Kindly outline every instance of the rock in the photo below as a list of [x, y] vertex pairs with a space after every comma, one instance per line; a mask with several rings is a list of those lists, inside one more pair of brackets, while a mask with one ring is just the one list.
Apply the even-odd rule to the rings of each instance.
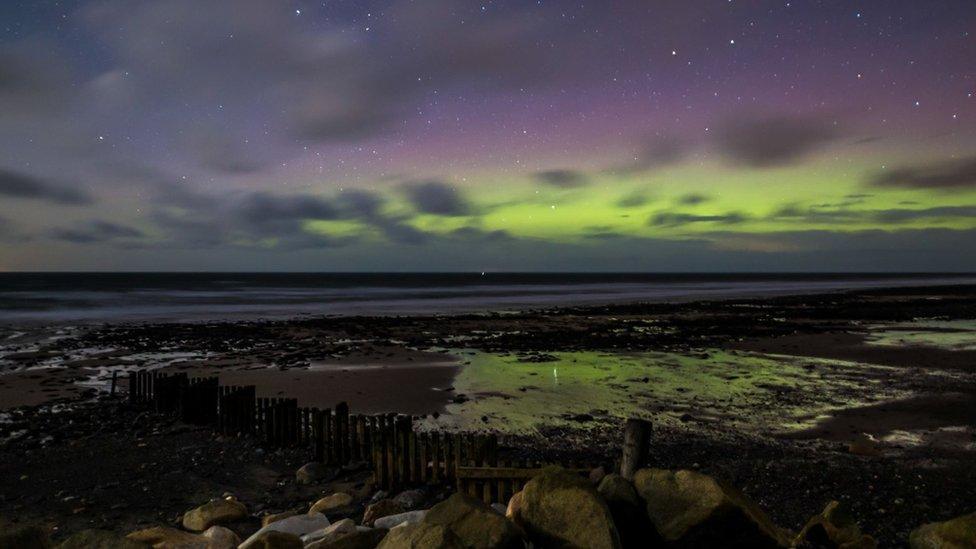
[[185, 513], [182, 522], [183, 527], [190, 531], [201, 532], [214, 525], [219, 525], [237, 521], [247, 518], [246, 506], [234, 499], [222, 499], [209, 502]]
[[523, 499], [523, 495], [522, 491], [517, 491], [510, 499], [508, 503], [505, 515], [511, 521], [524, 530], [525, 528], [523, 524], [521, 524], [521, 512]]
[[387, 491], [379, 490], [370, 499], [369, 503], [375, 503], [381, 500], [389, 498]]
[[505, 516], [507, 511], [507, 505], [502, 504], [498, 503], [492, 503], [490, 506], [495, 512], [502, 516]]
[[608, 504], [623, 504], [637, 506], [641, 503], [637, 492], [632, 483], [620, 475], [613, 473], [604, 476], [600, 482], [597, 489], [598, 492]]
[[869, 536], [862, 534], [858, 525], [850, 515], [846, 506], [837, 501], [830, 501], [822, 512], [809, 520], [794, 540], [795, 545], [807, 544], [816, 547], [854, 549], [873, 549], [877, 547], [875, 540]]
[[603, 548], [615, 549], [621, 547], [620, 537], [608, 507], [588, 480], [559, 467], [549, 467], [526, 484], [518, 501], [510, 501], [509, 511], [513, 516], [513, 521], [523, 527], [531, 541], [539, 546], [548, 547]]
[[600, 483], [607, 474], [606, 469], [601, 465], [591, 470], [589, 474], [589, 479], [595, 486], [600, 484]]
[[234, 531], [222, 526], [212, 526], [203, 533], [202, 537], [208, 540], [208, 549], [235, 549], [241, 542], [240, 538]]
[[883, 454], [877, 443], [869, 439], [863, 438], [851, 442], [848, 446], [848, 452], [854, 455], [866, 457], [877, 457]]
[[387, 534], [387, 531], [383, 529], [363, 529], [330, 541], [320, 541], [307, 545], [305, 549], [374, 549], [384, 538]]
[[643, 507], [643, 503], [632, 483], [620, 474], [606, 474], [598, 486], [597, 491], [607, 503], [624, 547], [642, 547], [650, 545], [662, 545]]
[[267, 526], [267, 525], [299, 514], [303, 514], [303, 511], [300, 509], [294, 509], [292, 510], [286, 511], [279, 513], [266, 515], [261, 518], [261, 523], [262, 527]]
[[427, 496], [425, 491], [418, 489], [403, 491], [392, 499], [404, 509], [409, 511], [419, 509], [424, 503]]
[[126, 538], [133, 541], [142, 543], [157, 549], [206, 549], [208, 541], [201, 536], [192, 534], [187, 532], [170, 527], [157, 526], [129, 533]]
[[925, 524], [912, 531], [909, 538], [910, 549], [966, 549], [976, 547], [976, 512], [970, 514], [951, 519], [943, 522]]
[[718, 546], [736, 548], [784, 547], [789, 545], [790, 537], [785, 531], [775, 525], [757, 505], [740, 492], [728, 485], [703, 474], [688, 470], [673, 471], [657, 469], [640, 469], [635, 473], [634, 484], [638, 493], [644, 501], [647, 514], [657, 530], [666, 541], [682, 547], [697, 547]]
[[308, 462], [296, 471], [296, 481], [300, 484], [310, 484], [322, 481], [332, 476], [334, 472], [322, 463], [318, 462]]
[[465, 549], [465, 547], [451, 530], [441, 525], [430, 525], [422, 523], [405, 525], [392, 529], [381, 541], [376, 549]]
[[351, 519], [346, 518], [336, 522], [325, 528], [301, 536], [302, 542], [307, 545], [314, 542], [323, 541], [333, 541], [343, 536], [357, 532], [355, 522]]
[[28, 547], [42, 549], [47, 549], [53, 546], [49, 539], [47, 532], [39, 526], [33, 525], [28, 525], [16, 526], [4, 523], [0, 525], [0, 549], [18, 549]]
[[523, 548], [522, 533], [516, 526], [479, 500], [463, 494], [455, 493], [446, 500], [431, 508], [421, 522], [421, 524], [443, 526], [451, 530], [464, 546], [472, 549], [507, 548]]
[[[299, 537], [293, 534], [277, 531], [266, 531], [249, 538], [247, 547], [254, 549], [304, 549], [304, 545]], [[245, 548], [245, 545], [240, 546]]]
[[319, 499], [311, 506], [309, 513], [324, 513], [332, 512], [338, 509], [349, 506], [353, 501], [353, 496], [343, 492], [339, 492]]
[[68, 538], [57, 547], [60, 549], [146, 549], [151, 546], [146, 543], [130, 539], [111, 531], [92, 529], [88, 529], [76, 533]]
[[390, 499], [383, 499], [367, 506], [363, 518], [363, 525], [373, 527], [376, 519], [386, 516], [403, 513], [405, 510], [402, 506]]
[[260, 536], [269, 532], [280, 532], [290, 534], [298, 538], [308, 533], [327, 528], [331, 523], [325, 515], [318, 513], [313, 514], [301, 514], [286, 518], [269, 524], [263, 527], [241, 544], [238, 549], [258, 548], [261, 545], [253, 545], [259, 541]]
[[427, 514], [428, 510], [416, 510], [394, 515], [389, 515], [375, 520], [374, 527], [384, 529], [391, 529], [402, 524], [413, 524], [421, 521]]

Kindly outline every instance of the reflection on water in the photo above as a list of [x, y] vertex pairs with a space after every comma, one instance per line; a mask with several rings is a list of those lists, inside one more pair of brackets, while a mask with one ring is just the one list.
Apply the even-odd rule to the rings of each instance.
[[594, 421], [613, 421], [632, 416], [647, 417], [657, 422], [734, 428], [747, 431], [777, 431], [808, 426], [810, 418], [833, 409], [905, 396], [908, 390], [880, 381], [894, 375], [890, 368], [832, 360], [769, 356], [747, 353], [710, 350], [698, 354], [573, 352], [552, 354], [548, 362], [530, 362], [512, 354], [498, 355], [466, 350], [458, 352], [467, 363], [456, 379], [455, 390], [471, 400], [448, 406], [447, 413], [435, 422], [440, 427], [476, 428], [485, 427], [513, 432], [532, 431], [536, 426]]
[[932, 347], [950, 350], [976, 350], [976, 320], [955, 320], [949, 321], [921, 320], [919, 321], [872, 326], [870, 335], [865, 339], [868, 343], [876, 345], [904, 347], [905, 346], [917, 346]]

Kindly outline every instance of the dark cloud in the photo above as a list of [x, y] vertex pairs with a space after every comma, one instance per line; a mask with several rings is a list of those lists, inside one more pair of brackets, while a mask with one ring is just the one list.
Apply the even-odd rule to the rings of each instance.
[[871, 184], [879, 186], [945, 190], [966, 190], [976, 188], [976, 157], [970, 157], [965, 159], [945, 161], [938, 163], [920, 166], [911, 166], [880, 172], [871, 178]]
[[403, 191], [413, 206], [418, 212], [444, 216], [454, 216], [467, 215], [473, 209], [452, 185], [438, 180], [428, 180], [404, 183]]
[[564, 189], [581, 187], [589, 184], [589, 177], [583, 172], [574, 170], [562, 169], [555, 169], [537, 172], [533, 175], [534, 179], [543, 184]]
[[18, 173], [0, 168], [0, 195], [15, 198], [31, 199], [69, 205], [89, 204], [92, 198], [82, 191], [52, 184], [30, 175]]
[[701, 204], [710, 200], [710, 197], [706, 195], [698, 193], [690, 193], [679, 197], [678, 202], [679, 204], [688, 205], [696, 205]]
[[966, 206], [949, 206], [918, 209], [894, 209], [880, 210], [872, 213], [873, 218], [882, 223], [898, 224], [921, 220], [960, 218], [976, 218], [976, 205], [968, 205]]
[[640, 191], [635, 191], [620, 198], [616, 203], [617, 206], [621, 208], [636, 208], [648, 204], [653, 200], [645, 193]]
[[236, 213], [246, 222], [253, 225], [269, 225], [282, 223], [295, 224], [310, 219], [335, 219], [338, 214], [337, 209], [330, 203], [319, 197], [305, 194], [280, 196], [265, 192], [256, 192], [248, 195], [236, 206]]
[[49, 236], [54, 239], [72, 243], [96, 243], [122, 239], [140, 239], [146, 236], [141, 230], [132, 227], [102, 220], [93, 220], [73, 228], [60, 228], [50, 231]]
[[840, 134], [834, 124], [819, 118], [809, 117], [770, 116], [751, 119], [739, 119], [727, 123], [715, 133], [715, 143], [719, 151], [733, 163], [756, 168], [768, 168], [793, 164], [801, 160], [810, 153], [838, 138]]
[[621, 175], [629, 175], [667, 166], [677, 163], [687, 156], [694, 146], [691, 142], [672, 136], [657, 136], [643, 140], [633, 158], [609, 170], [610, 173]]
[[648, 220], [648, 224], [653, 226], [672, 227], [704, 222], [723, 224], [736, 224], [744, 221], [748, 218], [739, 212], [732, 212], [724, 214], [701, 215], [682, 213], [663, 212], [651, 216]]

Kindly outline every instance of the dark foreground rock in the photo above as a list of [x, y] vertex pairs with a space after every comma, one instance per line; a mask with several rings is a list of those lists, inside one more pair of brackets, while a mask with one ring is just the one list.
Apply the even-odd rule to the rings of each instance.
[[657, 469], [640, 469], [634, 476], [635, 487], [645, 503], [648, 515], [660, 535], [669, 542], [681, 547], [772, 548], [789, 546], [791, 541], [789, 534], [774, 524], [758, 506], [735, 488], [706, 475], [686, 470], [673, 471]]
[[926, 524], [914, 530], [911, 534], [909, 540], [911, 549], [967, 549], [976, 548], [976, 512], [946, 521]]

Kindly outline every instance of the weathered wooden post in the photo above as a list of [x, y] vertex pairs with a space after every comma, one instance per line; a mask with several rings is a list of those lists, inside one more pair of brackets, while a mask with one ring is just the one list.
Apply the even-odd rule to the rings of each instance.
[[636, 470], [645, 463], [648, 452], [651, 430], [651, 423], [645, 420], [631, 418], [626, 421], [624, 433], [623, 451], [620, 468], [620, 475], [629, 480], [631, 480]]

